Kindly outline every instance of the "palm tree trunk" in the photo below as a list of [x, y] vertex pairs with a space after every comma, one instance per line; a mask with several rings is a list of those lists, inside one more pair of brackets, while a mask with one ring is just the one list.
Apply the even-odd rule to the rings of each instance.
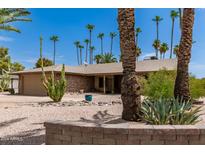
[[93, 51], [91, 49], [90, 53], [91, 59], [91, 64], [93, 64]]
[[103, 54], [103, 39], [101, 37], [101, 54]]
[[92, 60], [91, 49], [92, 42], [91, 41], [91, 35], [92, 31], [91, 30], [89, 31], [90, 35], [90, 39], [89, 44], [90, 56], [90, 64], [92, 64]]
[[191, 56], [192, 40], [192, 36], [194, 20], [194, 9], [192, 8], [187, 8], [183, 10], [182, 29], [182, 33], [180, 43], [178, 55], [177, 74], [177, 76], [175, 82], [174, 94], [175, 98], [180, 98], [186, 101], [190, 99], [189, 82], [189, 75], [188, 68]]
[[112, 54], [113, 41], [113, 37], [111, 37], [111, 43], [110, 54]]
[[[156, 25], [157, 37], [157, 41], [159, 41], [159, 32], [158, 28], [159, 24], [157, 20]], [[158, 59], [158, 54], [159, 50], [157, 48], [156, 52], [156, 56]]]
[[122, 54], [122, 58], [123, 76], [121, 84], [121, 98], [123, 103], [123, 107], [122, 118], [126, 120], [133, 121], [137, 120], [138, 119], [140, 103], [141, 102], [140, 97], [140, 88], [136, 74], [135, 70], [136, 66], [136, 56], [135, 35], [135, 30], [134, 28], [135, 26], [134, 9], [130, 8], [131, 9], [124, 9], [120, 8], [122, 9], [118, 9], [118, 21], [120, 33], [120, 46]]
[[183, 15], [182, 10], [184, 9], [179, 8], [179, 12], [180, 24], [180, 28], [182, 31], [182, 21]]
[[138, 46], [138, 35], [136, 35], [136, 49]]
[[82, 49], [80, 47], [80, 65], [82, 65]]
[[54, 43], [54, 51], [53, 62], [54, 66], [55, 64], [55, 58], [56, 54], [55, 45], [55, 40]]
[[163, 53], [163, 59], [165, 59], [165, 53]]
[[173, 54], [172, 50], [173, 46], [173, 41], [174, 27], [174, 23], [175, 21], [173, 17], [172, 22], [172, 26], [171, 37], [171, 41], [170, 54], [170, 60], [172, 57], [172, 52]]
[[85, 62], [87, 63], [88, 51], [88, 43], [86, 43], [86, 53]]
[[77, 60], [79, 66], [79, 56], [78, 47], [76, 47], [77, 51]]

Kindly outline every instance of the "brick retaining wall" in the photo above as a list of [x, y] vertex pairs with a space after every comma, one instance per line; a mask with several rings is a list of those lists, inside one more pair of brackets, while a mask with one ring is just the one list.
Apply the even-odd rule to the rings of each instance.
[[81, 122], [72, 122], [70, 121], [66, 122], [58, 121], [53, 122], [47, 122], [44, 124], [46, 128], [46, 144], [51, 145], [57, 145], [61, 144], [72, 145], [88, 144], [99, 145], [103, 145], [107, 144], [112, 145], [117, 145], [136, 144], [134, 145], [143, 144], [147, 145], [151, 144], [158, 145], [169, 144], [167, 145], [174, 144], [205, 144], [205, 126], [203, 125], [196, 126], [196, 125], [153, 125], [140, 125], [133, 122], [128, 122], [117, 124], [105, 124], [99, 125], [91, 123]]

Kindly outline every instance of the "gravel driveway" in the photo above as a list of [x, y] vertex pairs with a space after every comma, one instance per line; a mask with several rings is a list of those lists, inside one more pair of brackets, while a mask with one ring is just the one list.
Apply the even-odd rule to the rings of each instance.
[[[60, 106], [40, 106], [35, 104], [46, 102], [44, 103], [50, 102], [50, 99], [47, 97], [41, 97], [19, 96], [13, 96], [5, 94], [0, 94], [0, 144], [44, 144], [44, 140], [45, 130], [43, 124], [45, 121], [56, 120], [93, 120], [91, 121], [98, 120], [106, 120], [108, 119], [119, 118], [122, 111], [122, 106], [119, 104], [115, 105], [103, 106], [94, 105], [88, 106], [64, 106], [66, 107]], [[109, 95], [93, 94], [95, 102], [104, 100], [108, 102], [113, 101], [120, 100], [119, 95]], [[63, 99], [63, 101], [82, 101], [84, 98], [84, 94], [72, 95], [66, 95]]]

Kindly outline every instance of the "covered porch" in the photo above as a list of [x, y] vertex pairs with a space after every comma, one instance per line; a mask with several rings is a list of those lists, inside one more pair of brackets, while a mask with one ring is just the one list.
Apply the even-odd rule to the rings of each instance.
[[97, 75], [99, 76], [95, 76], [94, 82], [95, 90], [98, 92], [103, 92], [105, 94], [119, 94], [121, 91], [121, 82], [122, 76], [120, 75]]

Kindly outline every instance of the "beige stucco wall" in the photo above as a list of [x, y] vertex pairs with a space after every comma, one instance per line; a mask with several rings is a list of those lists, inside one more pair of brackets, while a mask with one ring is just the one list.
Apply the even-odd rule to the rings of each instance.
[[[41, 79], [41, 74], [39, 73], [37, 74], [33, 73], [31, 74], [26, 74], [20, 75], [19, 79], [19, 93], [23, 95], [39, 96], [43, 96], [47, 95], [47, 94], [43, 86]], [[79, 92], [80, 90], [84, 90], [85, 92], [89, 92], [93, 90], [94, 88], [94, 77], [90, 77], [78, 75], [74, 75], [66, 74], [67, 84], [67, 92]], [[58, 73], [56, 76], [57, 78], [61, 76]]]
[[19, 87], [20, 89], [19, 90], [20, 94], [27, 95], [39, 96], [46, 95], [46, 92], [43, 86], [41, 79], [41, 74], [24, 74], [20, 76], [20, 81], [19, 79], [20, 84]]

